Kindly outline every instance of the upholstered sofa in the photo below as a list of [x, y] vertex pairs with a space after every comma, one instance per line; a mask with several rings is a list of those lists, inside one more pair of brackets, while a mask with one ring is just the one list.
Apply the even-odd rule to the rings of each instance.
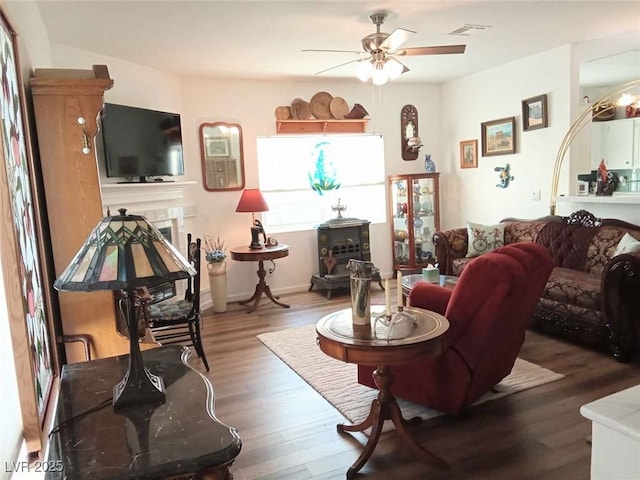
[[[600, 219], [582, 210], [565, 217], [555, 215], [533, 220], [509, 218], [502, 220], [498, 226], [504, 228], [502, 243], [499, 239], [496, 245], [520, 242], [535, 242], [549, 249], [555, 267], [538, 302], [531, 327], [594, 347], [606, 348], [618, 361], [628, 361], [639, 345], [640, 333], [640, 252], [640, 226], [613, 219]], [[459, 276], [467, 264], [477, 257], [466, 256], [470, 253], [468, 227], [436, 232], [433, 236], [436, 257], [442, 274]]]

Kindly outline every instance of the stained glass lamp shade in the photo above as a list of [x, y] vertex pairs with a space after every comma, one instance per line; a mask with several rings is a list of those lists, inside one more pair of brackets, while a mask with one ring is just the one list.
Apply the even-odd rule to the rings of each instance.
[[54, 283], [56, 290], [81, 291], [110, 290], [124, 290], [127, 294], [125, 315], [129, 331], [130, 350], [129, 367], [122, 381], [114, 387], [114, 407], [163, 401], [165, 397], [163, 379], [150, 373], [144, 366], [138, 342], [135, 302], [137, 298], [136, 288], [182, 279], [195, 275], [195, 270], [186, 260], [145, 217], [136, 215], [127, 215], [125, 209], [119, 209], [119, 215], [105, 217], [93, 230], [84, 244], [64, 271]]

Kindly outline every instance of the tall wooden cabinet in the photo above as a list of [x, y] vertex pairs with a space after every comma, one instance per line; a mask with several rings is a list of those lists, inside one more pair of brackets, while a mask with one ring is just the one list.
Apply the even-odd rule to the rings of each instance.
[[439, 210], [439, 173], [426, 173], [422, 174], [393, 175], [389, 177], [391, 230], [393, 250], [393, 272], [411, 273], [420, 272], [427, 264], [435, 262], [435, 251], [432, 241], [432, 236], [440, 227]]
[[[40, 171], [45, 197], [55, 276], [59, 276], [83, 244], [91, 231], [103, 216], [97, 159], [93, 141], [97, 131], [97, 118], [104, 104], [103, 93], [114, 85], [105, 66], [94, 66], [92, 70], [37, 69], [30, 81], [33, 100], [40, 164]], [[115, 312], [112, 291], [93, 292], [58, 292], [63, 335], [87, 335], [90, 340], [93, 357], [104, 357], [126, 352], [127, 342], [115, 332]], [[65, 343], [65, 350], [68, 363], [85, 360], [83, 345], [76, 343]], [[82, 153], [88, 147], [90, 153]], [[56, 278], [48, 278], [50, 283]]]

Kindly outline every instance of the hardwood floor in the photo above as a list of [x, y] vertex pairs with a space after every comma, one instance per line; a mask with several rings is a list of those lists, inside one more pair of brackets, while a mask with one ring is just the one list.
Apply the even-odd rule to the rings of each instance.
[[[420, 443], [449, 462], [452, 467], [448, 472], [420, 461], [403, 444], [393, 431], [384, 433], [371, 458], [356, 478], [375, 480], [465, 479], [589, 479], [590, 451], [586, 438], [591, 432], [590, 422], [579, 414], [580, 405], [640, 383], [640, 360], [636, 357], [630, 364], [620, 364], [605, 354], [530, 331], [521, 352], [520, 357], [566, 375], [564, 379], [470, 408], [462, 417], [443, 416], [424, 422], [413, 431]], [[211, 370], [207, 374], [196, 354], [192, 355], [192, 364], [212, 380], [215, 390], [215, 412], [219, 420], [237, 428], [243, 442], [242, 450], [232, 468], [235, 480], [259, 479], [263, 480], [344, 479], [346, 471], [359, 455], [366, 440], [364, 434], [338, 434], [336, 425], [345, 419], [311, 387], [302, 380], [256, 338], [259, 333], [315, 323], [325, 314], [350, 306], [350, 294], [337, 292], [328, 301], [320, 290], [281, 296], [281, 300], [291, 305], [291, 309], [283, 309], [265, 299], [255, 312], [247, 315], [246, 308], [234, 303], [222, 314], [205, 312], [203, 320], [203, 340]], [[372, 285], [372, 303], [384, 303], [384, 293]]]

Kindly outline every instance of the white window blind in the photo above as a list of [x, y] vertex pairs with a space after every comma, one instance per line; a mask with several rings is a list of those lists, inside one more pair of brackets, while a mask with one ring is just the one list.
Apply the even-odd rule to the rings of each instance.
[[[366, 219], [373, 223], [385, 223], [385, 182], [383, 138], [379, 135], [299, 135], [289, 136], [257, 137], [258, 172], [260, 188], [270, 209], [262, 215], [264, 227], [270, 233], [312, 229], [317, 225], [338, 215], [330, 207], [338, 202], [348, 207], [342, 216]], [[336, 174], [325, 185], [340, 184], [339, 188], [327, 191], [322, 195], [312, 189], [309, 177], [317, 174], [320, 154], [327, 172]]]

